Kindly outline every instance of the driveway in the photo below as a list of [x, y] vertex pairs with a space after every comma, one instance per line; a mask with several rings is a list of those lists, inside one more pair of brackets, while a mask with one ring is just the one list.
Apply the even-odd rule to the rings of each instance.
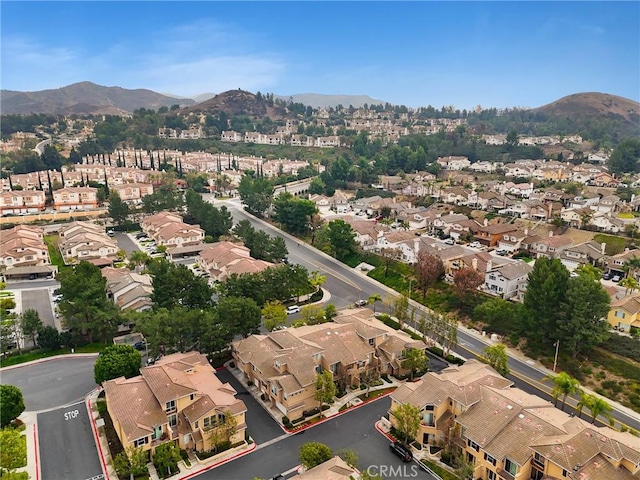
[[22, 290], [22, 312], [28, 309], [36, 309], [43, 324], [57, 328], [54, 318], [52, 307], [52, 302], [49, 288], [43, 288], [41, 289], [36, 289]]
[[229, 382], [238, 393], [237, 398], [241, 399], [247, 407], [246, 422], [250, 435], [258, 445], [265, 442], [282, 435], [285, 433], [279, 425], [263, 407], [226, 368], [216, 372], [216, 376], [224, 383]]
[[123, 250], [127, 253], [127, 256], [130, 256], [133, 251], [140, 250], [138, 246], [126, 233], [122, 232], [115, 232], [114, 237], [117, 243], [119, 248]]
[[95, 443], [90, 420], [85, 403], [82, 401], [70, 406], [39, 414], [37, 418], [38, 426], [38, 439], [41, 463], [40, 468], [43, 480], [72, 480], [97, 479], [102, 478], [103, 474]]
[[93, 367], [95, 362], [95, 357], [79, 357], [75, 358], [61, 358], [26, 366], [19, 367], [2, 371], [0, 378], [2, 384], [16, 385], [22, 391], [27, 411], [39, 411], [73, 403], [84, 398], [88, 393], [96, 387], [94, 379]]

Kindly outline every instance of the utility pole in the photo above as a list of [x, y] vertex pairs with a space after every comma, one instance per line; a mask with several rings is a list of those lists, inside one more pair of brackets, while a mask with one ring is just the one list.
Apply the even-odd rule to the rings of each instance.
[[557, 364], [558, 354], [560, 341], [558, 339], [554, 344], [555, 348], [556, 347], [554, 360], [553, 371], [555, 374]]

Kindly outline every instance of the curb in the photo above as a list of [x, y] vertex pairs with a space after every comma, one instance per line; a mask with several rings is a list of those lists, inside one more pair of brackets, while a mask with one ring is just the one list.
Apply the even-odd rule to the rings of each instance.
[[82, 358], [89, 358], [96, 357], [100, 354], [96, 353], [76, 353], [72, 354], [70, 353], [68, 354], [62, 354], [35, 360], [5, 367], [0, 367], [0, 372], [17, 368], [29, 366], [54, 360], [59, 359]]
[[191, 472], [183, 476], [178, 477], [179, 480], [183, 480], [191, 478], [211, 469], [215, 468], [252, 452], [257, 448], [257, 443], [254, 441], [251, 448], [248, 449], [241, 452], [236, 455], [229, 457], [207, 466], [203, 467], [202, 469]]
[[96, 388], [86, 396], [85, 405], [87, 409], [88, 414], [91, 420], [92, 432], [94, 436], [94, 440], [98, 449], [99, 456], [102, 470], [105, 479], [108, 480], [110, 479], [107, 464], [105, 460], [101, 442], [98, 432], [94, 416], [91, 409], [91, 396], [97, 392], [100, 388]]
[[374, 426], [376, 430], [390, 441], [395, 441], [395, 439], [389, 434], [388, 434], [381, 429], [381, 427], [379, 427], [380, 420], [378, 420], [374, 425]]

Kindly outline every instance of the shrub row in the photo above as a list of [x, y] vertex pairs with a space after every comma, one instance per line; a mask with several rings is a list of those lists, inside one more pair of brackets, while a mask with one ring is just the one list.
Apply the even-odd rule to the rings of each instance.
[[609, 339], [608, 339], [599, 346], [608, 351], [635, 361], [640, 362], [640, 340], [638, 339], [617, 335], [611, 335]]

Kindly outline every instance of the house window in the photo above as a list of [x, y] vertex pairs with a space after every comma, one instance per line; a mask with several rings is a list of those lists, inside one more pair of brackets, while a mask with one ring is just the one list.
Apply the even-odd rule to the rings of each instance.
[[207, 417], [203, 419], [203, 426], [205, 429], [209, 427], [211, 422], [210, 421], [210, 417]]
[[495, 466], [496, 464], [496, 459], [486, 453], [484, 455], [485, 462], [486, 461], [492, 465]]
[[193, 401], [195, 397], [195, 394], [191, 393], [193, 394], [190, 394], [190, 401]]
[[625, 318], [625, 313], [623, 311], [617, 310], [615, 312], [615, 317], [620, 318]]
[[368, 342], [370, 346], [374, 346], [375, 344], [375, 340], [374, 338], [370, 338], [368, 341]]
[[568, 473], [567, 471], [563, 469], [562, 473], [562, 477], [565, 478], [567, 477]]
[[171, 400], [165, 403], [165, 412], [171, 412], [175, 410], [176, 410], [176, 402], [175, 400]]
[[194, 423], [194, 428], [197, 429], [199, 428], [199, 423], [197, 419]]
[[177, 415], [175, 414], [173, 414], [168, 417], [169, 426], [171, 427], [175, 427], [177, 424]]
[[539, 467], [544, 470], [546, 458], [537, 452], [535, 452], [533, 460], [533, 464]]
[[510, 473], [511, 475], [515, 476], [517, 475], [518, 465], [507, 458], [505, 461], [505, 464], [504, 469]]
[[497, 480], [497, 476], [496, 472], [495, 472], [491, 470], [487, 470], [487, 480]]
[[478, 452], [480, 448], [478, 444], [469, 439], [467, 441], [468, 446], [473, 449], [477, 452]]
[[144, 438], [136, 439], [134, 442], [134, 447], [136, 448], [140, 447], [149, 443], [149, 441], [148, 437], [142, 437]]

